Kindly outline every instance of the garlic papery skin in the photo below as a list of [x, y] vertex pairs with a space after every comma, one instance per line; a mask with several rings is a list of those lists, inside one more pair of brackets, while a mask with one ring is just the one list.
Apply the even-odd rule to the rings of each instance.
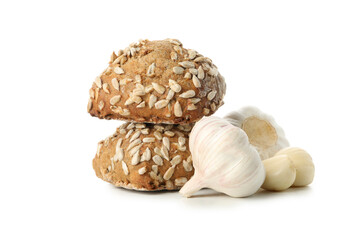
[[264, 182], [261, 188], [272, 191], [282, 191], [287, 189], [291, 187], [295, 181], [296, 175], [296, 170], [294, 165], [287, 155], [277, 155], [273, 157], [262, 161], [264, 165], [266, 173], [266, 177]]
[[285, 136], [283, 129], [278, 125], [273, 117], [263, 112], [255, 107], [245, 107], [235, 111], [231, 112], [224, 117], [227, 120], [235, 126], [239, 127], [245, 131], [249, 138], [250, 143], [256, 148], [259, 153], [262, 160], [264, 160], [272, 157], [280, 150], [289, 146], [289, 143]]
[[197, 122], [190, 133], [189, 146], [192, 157], [195, 172], [193, 176], [182, 188], [180, 192], [183, 196], [189, 197], [202, 188], [210, 188], [233, 197], [246, 197], [255, 193], [261, 186], [265, 178], [265, 171], [259, 155], [255, 148], [250, 145], [246, 133], [239, 128], [234, 126], [224, 119], [212, 116], [206, 117]]
[[292, 162], [295, 167], [296, 171], [296, 178], [292, 186], [297, 187], [302, 187], [308, 185], [312, 182], [314, 178], [315, 170], [314, 164], [312, 158], [309, 153], [308, 153], [304, 150], [300, 148], [294, 147], [291, 147], [280, 150], [275, 156], [284, 155], [286, 155]]

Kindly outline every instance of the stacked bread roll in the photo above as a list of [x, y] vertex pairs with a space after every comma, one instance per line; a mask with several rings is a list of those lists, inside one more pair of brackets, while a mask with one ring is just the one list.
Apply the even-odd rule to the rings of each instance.
[[141, 40], [118, 52], [112, 54], [110, 63], [106, 70], [96, 78], [90, 90], [90, 97], [88, 105], [88, 112], [93, 116], [104, 119], [124, 120], [128, 121], [119, 127], [113, 135], [99, 142], [97, 152], [93, 162], [93, 167], [98, 177], [117, 186], [144, 191], [165, 190], [173, 190], [181, 188], [193, 175], [193, 171], [191, 156], [188, 146], [188, 137], [194, 123], [203, 117], [213, 114], [223, 103], [226, 87], [224, 79], [210, 59], [193, 50], [183, 48], [182, 43], [174, 38], [160, 41]]

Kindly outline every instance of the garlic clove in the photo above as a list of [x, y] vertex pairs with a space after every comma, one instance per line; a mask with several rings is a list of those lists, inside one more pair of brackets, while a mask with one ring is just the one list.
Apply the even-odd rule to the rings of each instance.
[[272, 191], [282, 191], [287, 189], [292, 186], [295, 180], [296, 176], [296, 170], [294, 165], [287, 155], [277, 155], [273, 157], [262, 161], [266, 172], [266, 177], [264, 182], [261, 188]]
[[248, 138], [245, 132], [239, 128], [235, 127], [224, 119], [212, 116], [206, 117], [197, 122], [190, 133], [189, 146], [195, 171], [194, 176], [181, 188], [180, 193], [185, 196], [189, 197], [202, 188], [211, 188], [219, 192], [221, 192], [233, 197], [245, 197], [254, 194], [261, 186], [265, 178], [265, 171], [259, 155], [255, 148], [250, 145]]
[[296, 169], [296, 177], [295, 181], [292, 186], [296, 187], [300, 187], [305, 186], [311, 184], [314, 178], [315, 170], [315, 168], [311, 157], [309, 153], [308, 153], [304, 150], [300, 148], [293, 147], [289, 147], [281, 150], [275, 156], [283, 155], [287, 155], [294, 165]]
[[267, 159], [272, 157], [280, 150], [284, 148], [289, 146], [289, 143], [285, 136], [283, 129], [277, 124], [273, 117], [263, 112], [257, 108], [253, 107], [245, 107], [230, 113], [224, 117], [227, 120], [235, 126], [239, 127], [245, 131], [249, 138], [250, 143], [256, 148], [259, 153], [262, 160]]

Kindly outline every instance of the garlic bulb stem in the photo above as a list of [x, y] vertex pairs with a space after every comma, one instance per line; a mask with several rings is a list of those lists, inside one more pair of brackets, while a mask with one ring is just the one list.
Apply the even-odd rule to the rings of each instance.
[[203, 188], [207, 187], [203, 183], [200, 176], [199, 175], [195, 175], [181, 188], [180, 193], [186, 197], [189, 197]]

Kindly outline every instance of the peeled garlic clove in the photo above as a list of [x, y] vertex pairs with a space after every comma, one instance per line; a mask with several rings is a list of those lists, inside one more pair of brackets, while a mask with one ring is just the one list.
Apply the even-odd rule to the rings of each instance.
[[232, 125], [227, 121], [221, 118], [210, 116], [212, 117], [206, 117], [197, 122], [190, 133], [189, 146], [195, 171], [194, 176], [181, 188], [180, 193], [187, 197], [190, 196], [202, 188], [211, 188], [219, 192], [221, 192], [233, 197], [245, 197], [254, 194], [261, 186], [265, 178], [265, 171], [259, 155], [255, 148], [250, 145], [246, 133], [239, 128]]
[[264, 182], [261, 187], [264, 189], [274, 191], [282, 191], [287, 189], [292, 186], [295, 180], [296, 176], [296, 170], [294, 165], [289, 158], [285, 155], [278, 155], [271, 158], [262, 161], [266, 172], [266, 177]]
[[245, 131], [249, 138], [250, 143], [257, 149], [259, 153], [262, 160], [267, 159], [274, 156], [278, 151], [290, 145], [286, 138], [283, 130], [275, 121], [273, 117], [263, 112], [257, 108], [253, 107], [245, 107], [243, 108], [232, 112], [225, 116], [224, 118], [230, 122], [235, 126], [239, 127]]
[[277, 153], [276, 156], [281, 155], [286, 155], [291, 160], [294, 165], [296, 169], [296, 177], [295, 181], [292, 186], [299, 187], [305, 186], [310, 184], [313, 180], [315, 172], [315, 168], [311, 157], [306, 151], [300, 148], [293, 147], [289, 147], [282, 150]]

